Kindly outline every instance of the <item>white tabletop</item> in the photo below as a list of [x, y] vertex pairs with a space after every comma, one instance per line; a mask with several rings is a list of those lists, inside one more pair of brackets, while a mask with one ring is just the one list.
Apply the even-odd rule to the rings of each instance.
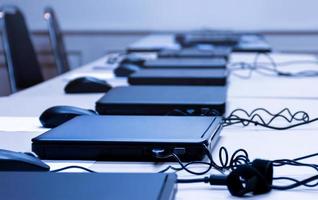
[[[48, 107], [59, 105], [69, 105], [94, 109], [95, 103], [103, 94], [89, 94], [75, 95], [65, 94], [63, 90], [68, 81], [76, 77], [88, 75], [104, 79], [114, 86], [127, 85], [125, 78], [115, 79], [112, 73], [113, 65], [108, 65], [104, 62], [108, 59], [104, 57], [96, 61], [63, 75], [7, 97], [0, 98], [0, 148], [23, 152], [31, 151], [31, 139], [47, 130], [41, 127], [37, 117]], [[293, 111], [304, 110], [313, 118], [318, 116], [318, 92], [316, 88], [318, 78], [293, 78], [271, 77], [254, 74], [248, 81], [234, 76], [229, 77], [229, 85], [227, 105], [227, 113], [236, 108], [242, 108], [249, 110], [259, 107], [263, 107], [275, 112], [287, 107]], [[248, 151], [251, 159], [258, 158], [272, 159], [285, 158], [293, 158], [311, 153], [318, 152], [318, 147], [316, 143], [318, 137], [317, 133], [318, 123], [314, 123], [309, 125], [286, 131], [275, 131], [253, 126], [249, 127], [243, 127], [239, 125], [223, 128], [219, 142], [212, 152], [217, 161], [218, 149], [224, 145], [232, 154], [236, 149], [244, 148]], [[176, 165], [176, 163], [127, 162], [66, 161], [45, 161], [53, 168], [57, 168], [75, 164], [83, 166], [101, 172], [157, 172], [170, 164]], [[196, 184], [178, 185], [177, 199], [229, 199], [233, 198], [223, 186], [212, 186], [198, 183]], [[288, 191], [273, 191], [267, 194], [253, 197], [253, 199], [269, 198], [274, 199], [316, 199], [318, 192], [317, 188], [300, 188]], [[316, 58], [310, 55], [292, 54], [274, 54], [270, 55], [278, 62], [283, 62], [297, 60], [316, 61]], [[302, 177], [307, 177], [315, 173], [305, 169], [287, 168], [275, 170], [274, 175], [284, 175]], [[256, 55], [250, 52], [245, 54], [233, 54], [229, 62], [252, 62]], [[309, 64], [301, 64], [284, 67], [284, 70], [318, 69], [318, 64]], [[184, 172], [178, 172], [179, 177], [194, 177]], [[205, 166], [195, 166], [196, 170], [202, 170]], [[261, 62], [268, 62], [267, 58], [262, 58]], [[318, 159], [311, 159], [312, 163]]]

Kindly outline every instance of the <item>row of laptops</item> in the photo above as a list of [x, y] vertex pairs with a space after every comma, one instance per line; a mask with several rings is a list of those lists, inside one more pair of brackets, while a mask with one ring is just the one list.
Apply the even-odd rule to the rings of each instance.
[[[42, 158], [49, 159], [120, 160], [159, 160], [156, 156], [158, 152], [168, 155], [175, 153], [183, 160], [201, 160], [206, 154], [205, 147], [213, 148], [222, 127], [222, 117], [225, 112], [227, 95], [227, 73], [226, 66], [230, 51], [226, 54], [219, 56], [197, 56], [199, 49], [187, 47], [178, 51], [176, 56], [163, 56], [164, 49], [158, 55], [156, 59], [145, 59], [127, 55], [119, 62], [118, 66], [114, 71], [115, 75], [127, 77], [130, 86], [115, 87], [106, 92], [103, 97], [97, 100], [95, 109], [98, 115], [77, 117], [33, 139], [32, 149]], [[243, 37], [240, 35], [226, 34], [222, 36], [217, 35], [218, 40], [232, 40]], [[211, 37], [207, 34], [201, 37]], [[184, 34], [186, 39], [188, 34]], [[213, 52], [212, 48], [208, 51]], [[219, 46], [218, 48], [226, 48]], [[182, 54], [187, 56], [179, 56]]]
[[[202, 51], [184, 44], [185, 48], [178, 51], [168, 49], [160, 51], [157, 58], [152, 60], [136, 59], [124, 59], [114, 72], [118, 77], [126, 76], [130, 86], [115, 87], [106, 92], [103, 97], [96, 101], [96, 110], [98, 114], [76, 117], [37, 137], [32, 140], [32, 149], [41, 159], [111, 160], [152, 161], [161, 161], [170, 160], [172, 154], [176, 155], [183, 161], [202, 160], [213, 147], [218, 140], [222, 125], [222, 116], [225, 112], [227, 95], [227, 73], [226, 66], [229, 55], [233, 47], [218, 47]], [[176, 189], [176, 176], [171, 174], [102, 174], [93, 176], [68, 174], [53, 176], [49, 174], [38, 174], [37, 176], [26, 174], [13, 174], [5, 174], [4, 178], [12, 179], [18, 176], [24, 180], [31, 178], [33, 183], [37, 184], [37, 188], [42, 188], [39, 197], [45, 196], [50, 188], [43, 184], [46, 181], [54, 182], [61, 186], [60, 181], [68, 181], [67, 187], [55, 188], [62, 193], [74, 190], [73, 183], [83, 182], [89, 184], [81, 184], [82, 188], [80, 193], [70, 193], [76, 198], [89, 194], [89, 198], [98, 199], [103, 193], [109, 198], [120, 199], [131, 198], [164, 199], [173, 199]], [[107, 193], [103, 192], [103, 187], [91, 187], [90, 182], [100, 183], [107, 181], [109, 186], [114, 186]], [[120, 187], [132, 188], [133, 184], [134, 191], [122, 193]], [[190, 38], [187, 36], [182, 38], [183, 43], [190, 43]], [[141, 189], [145, 184], [150, 186], [146, 193]], [[126, 185], [121, 185], [123, 177]], [[87, 193], [90, 189], [94, 193]], [[27, 191], [32, 191], [32, 187]], [[53, 195], [53, 199], [57, 197]]]
[[[206, 155], [206, 148], [213, 148], [218, 139], [222, 127], [221, 122], [221, 116], [225, 113], [227, 93], [227, 73], [226, 69], [227, 59], [223, 57], [196, 57], [188, 58], [158, 57], [154, 59], [145, 59], [127, 55], [114, 71], [115, 75], [127, 77], [129, 86], [120, 86], [112, 88], [104, 94], [104, 96], [97, 100], [95, 110], [99, 115], [77, 117], [33, 139], [33, 151], [43, 159], [66, 159], [89, 160], [125, 160], [162, 161], [166, 159], [156, 157], [158, 152], [166, 156], [173, 153], [179, 156], [182, 161], [202, 160]], [[118, 74], [119, 69], [127, 67], [136, 69], [129, 74]]]

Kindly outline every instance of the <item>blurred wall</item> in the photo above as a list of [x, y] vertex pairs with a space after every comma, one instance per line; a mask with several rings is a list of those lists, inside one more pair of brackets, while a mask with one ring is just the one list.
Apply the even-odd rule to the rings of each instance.
[[1, 0], [0, 4], [16, 4], [20, 6], [27, 15], [30, 21], [32, 21], [31, 28], [36, 30], [43, 29], [44, 24], [41, 18], [41, 14], [45, 6], [50, 5], [56, 10], [60, 18], [63, 18], [62, 27], [66, 30], [154, 30], [184, 30], [202, 28], [216, 28], [254, 30], [318, 30], [318, 24], [318, 14], [317, 10], [318, 4], [318, 0]]

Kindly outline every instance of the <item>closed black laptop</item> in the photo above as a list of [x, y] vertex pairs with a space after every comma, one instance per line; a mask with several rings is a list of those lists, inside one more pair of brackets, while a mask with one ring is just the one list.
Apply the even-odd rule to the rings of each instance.
[[107, 92], [103, 97], [96, 102], [96, 110], [99, 114], [110, 115], [169, 115], [180, 114], [180, 112], [174, 112], [177, 110], [186, 115], [209, 115], [218, 113], [219, 115], [223, 115], [225, 111], [226, 97], [227, 90], [226, 86], [131, 86], [127, 87], [116, 87]]
[[242, 35], [240, 43], [233, 47], [233, 51], [236, 52], [252, 52], [267, 53], [272, 51], [272, 49], [270, 45], [263, 36], [259, 35], [249, 34], [247, 35]]
[[169, 49], [165, 49], [159, 52], [158, 53], [158, 57], [161, 58], [223, 58], [227, 60], [232, 50], [231, 48], [227, 47], [215, 47], [213, 48], [208, 50], [204, 50], [197, 48], [188, 48], [175, 50]]
[[144, 69], [139, 71], [138, 71], [128, 77], [128, 82], [132, 85], [188, 85], [209, 86], [226, 85], [227, 75], [227, 71], [224, 69]]
[[37, 172], [0, 172], [0, 195], [2, 200], [89, 200], [119, 200], [136, 199], [159, 200], [173, 200], [176, 192], [176, 174], [152, 173], [59, 173]]
[[233, 46], [239, 43], [240, 39], [240, 35], [233, 33], [205, 33], [201, 32], [203, 33], [187, 33], [182, 36], [184, 37], [180, 37], [181, 35], [176, 36], [176, 40], [184, 47], [189, 47], [193, 46], [197, 44], [209, 44], [216, 45]]
[[227, 61], [223, 58], [160, 58], [158, 59], [150, 59], [145, 61], [142, 67], [144, 68], [148, 68], [159, 69], [159, 68], [170, 69], [174, 68], [179, 69], [185, 68], [204, 69], [214, 69], [219, 68], [223, 69], [226, 68]]
[[183, 160], [201, 160], [206, 154], [206, 148], [212, 148], [217, 140], [221, 127], [221, 117], [189, 116], [190, 117], [176, 116], [79, 116], [33, 139], [32, 140], [32, 149], [41, 159], [92, 160], [123, 160], [146, 161], [162, 161], [166, 160], [156, 156], [167, 156], [174, 152], [177, 155]]
[[176, 40], [181, 46], [186, 47], [194, 47], [199, 44], [223, 45], [227, 45], [228, 46], [233, 47], [233, 52], [271, 52], [271, 47], [262, 35], [251, 33], [236, 33], [232, 32], [224, 33], [201, 32], [201, 33], [197, 32], [195, 33], [191, 33], [179, 34], [175, 36]]

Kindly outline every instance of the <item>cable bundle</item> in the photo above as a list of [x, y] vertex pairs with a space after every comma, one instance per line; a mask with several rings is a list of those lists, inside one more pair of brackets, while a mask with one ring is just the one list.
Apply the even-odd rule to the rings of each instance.
[[[318, 120], [318, 118], [310, 119], [309, 114], [304, 111], [298, 111], [294, 113], [288, 108], [285, 108], [280, 111], [276, 113], [273, 113], [264, 108], [257, 108], [249, 112], [243, 109], [236, 109], [231, 112], [228, 117], [224, 117], [224, 127], [229, 126], [236, 124], [240, 124], [244, 126], [254, 125], [276, 130], [285, 130], [300, 126], [314, 122]], [[272, 124], [279, 120], [283, 120], [287, 123], [292, 125], [284, 126], [276, 126]]]
[[[302, 160], [318, 156], [318, 153], [316, 153], [293, 159], [279, 159], [271, 161], [269, 160], [255, 159], [252, 163], [250, 160], [247, 151], [243, 149], [239, 149], [232, 154], [231, 159], [229, 159], [228, 152], [225, 147], [221, 147], [219, 151], [219, 156], [221, 165], [217, 165], [213, 162], [213, 166], [217, 166], [217, 168], [223, 175], [216, 175], [212, 174], [208, 176], [190, 179], [178, 179], [178, 183], [182, 184], [193, 183], [208, 183], [211, 185], [226, 185], [231, 194], [235, 196], [243, 196], [249, 193], [258, 194], [266, 193], [273, 189], [278, 190], [287, 190], [296, 188], [301, 186], [308, 187], [314, 187], [318, 186], [318, 174], [312, 176], [301, 180], [290, 177], [273, 177], [273, 172], [274, 168], [286, 166], [308, 167], [318, 172], [318, 164], [303, 163]], [[188, 169], [188, 168], [192, 163], [210, 165], [209, 169], [212, 169], [212, 164], [201, 162], [191, 162], [184, 165], [178, 158], [177, 161], [181, 166], [180, 168], [170, 166], [160, 172], [162, 173], [170, 169], [172, 169], [176, 171], [185, 170], [190, 173], [196, 175], [202, 175], [208, 172], [208, 169], [201, 173], [193, 173], [193, 171]], [[282, 180], [292, 182], [291, 184], [281, 185], [275, 185], [273, 182]], [[227, 171], [227, 174], [223, 173]]]
[[[169, 166], [158, 172], [162, 173], [166, 172], [171, 169], [171, 170], [178, 171], [184, 170], [191, 174], [196, 175], [201, 175], [205, 174], [211, 170], [213, 168], [217, 170], [221, 173], [224, 174], [227, 170], [231, 170], [236, 168], [236, 167], [240, 165], [249, 163], [250, 161], [248, 155], [248, 153], [243, 149], [239, 149], [234, 152], [230, 157], [228, 151], [225, 147], [221, 147], [219, 151], [219, 162], [220, 164], [215, 163], [214, 159], [213, 159], [212, 155], [207, 146], [204, 145], [205, 152], [209, 160], [209, 162], [201, 161], [192, 161], [185, 164], [184, 164], [176, 154], [172, 153], [164, 157], [160, 157], [165, 159], [171, 157], [173, 157], [179, 165], [179, 167], [173, 166]], [[200, 172], [196, 172], [187, 168], [195, 164], [200, 164], [208, 166], [209, 167], [205, 170]]]
[[[268, 54], [266, 53], [258, 53], [255, 57], [253, 62], [251, 63], [242, 62], [234, 63], [229, 63], [228, 67], [232, 75], [236, 76], [243, 79], [250, 79], [252, 76], [253, 72], [266, 76], [272, 76], [293, 77], [314, 77], [318, 76], [318, 70], [306, 70], [295, 72], [282, 71], [277, 68], [284, 66], [288, 66], [298, 64], [318, 64], [318, 61], [310, 60], [300, 60], [290, 61], [278, 63]], [[241, 71], [243, 70], [248, 70], [248, 74], [246, 75], [241, 75], [234, 72], [236, 71]], [[261, 56], [265, 56], [269, 61], [270, 62], [260, 62], [259, 60]]]

